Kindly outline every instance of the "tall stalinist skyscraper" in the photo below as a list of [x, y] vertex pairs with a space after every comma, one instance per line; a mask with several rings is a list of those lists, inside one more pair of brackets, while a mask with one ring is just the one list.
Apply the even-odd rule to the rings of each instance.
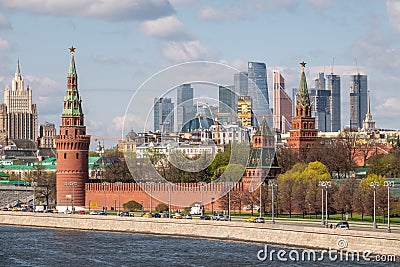
[[19, 139], [30, 140], [36, 142], [38, 135], [38, 117], [36, 105], [32, 103], [32, 91], [28, 85], [26, 91], [24, 88], [24, 81], [21, 75], [20, 70], [19, 61], [18, 61], [14, 78], [12, 80], [12, 86], [11, 91], [7, 86], [4, 91], [4, 104], [0, 104], [0, 132], [9, 139]]
[[70, 47], [71, 59], [67, 78], [68, 84], [63, 106], [62, 119], [62, 124], [60, 127], [60, 134], [55, 137], [57, 162], [56, 171], [57, 209], [60, 211], [70, 210], [74, 207], [78, 208], [84, 208], [85, 204], [85, 184], [88, 180], [88, 153], [90, 142], [90, 135], [86, 135], [86, 127], [84, 124], [84, 115], [82, 111], [81, 98], [78, 89], [78, 78], [75, 65], [74, 56], [75, 47]]

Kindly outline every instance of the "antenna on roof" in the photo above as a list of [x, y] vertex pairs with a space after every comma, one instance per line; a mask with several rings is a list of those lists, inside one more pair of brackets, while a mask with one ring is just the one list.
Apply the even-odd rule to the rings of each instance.
[[331, 70], [331, 75], [333, 75], [334, 71], [333, 72], [334, 68], [334, 56], [333, 58]]
[[359, 71], [357, 58], [355, 56], [355, 60], [356, 66], [357, 74], [360, 75], [360, 72]]

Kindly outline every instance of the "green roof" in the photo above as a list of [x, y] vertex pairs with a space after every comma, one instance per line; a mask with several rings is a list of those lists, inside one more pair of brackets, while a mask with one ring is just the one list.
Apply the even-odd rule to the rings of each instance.
[[297, 97], [296, 106], [309, 107], [311, 107], [311, 102], [309, 97], [307, 84], [306, 77], [304, 70], [304, 66], [302, 67], [302, 71], [299, 88], [297, 95]]

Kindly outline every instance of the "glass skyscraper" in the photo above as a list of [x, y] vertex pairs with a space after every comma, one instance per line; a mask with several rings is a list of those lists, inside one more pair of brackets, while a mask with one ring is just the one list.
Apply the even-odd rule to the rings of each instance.
[[155, 98], [154, 101], [154, 131], [169, 132], [173, 132], [174, 130], [174, 105], [170, 98]]
[[350, 78], [350, 130], [355, 131], [362, 128], [362, 123], [366, 116], [368, 109], [367, 75], [356, 74], [358, 75], [351, 75]]
[[219, 104], [218, 117], [219, 121], [223, 124], [228, 122], [228, 124], [233, 122], [236, 121], [237, 107], [238, 97], [234, 91], [235, 87], [236, 86], [232, 85], [230, 86], [219, 86]]
[[266, 64], [258, 62], [248, 62], [248, 95], [251, 96], [254, 115], [256, 120], [254, 125], [258, 125], [261, 121], [264, 115], [269, 125], [272, 125], [272, 118], [269, 103], [267, 80]]
[[330, 131], [332, 132], [336, 132], [341, 130], [341, 94], [340, 77], [341, 76], [330, 73], [332, 74], [326, 75], [327, 81], [326, 85], [326, 89], [330, 91], [330, 104], [331, 124]]
[[244, 96], [248, 95], [248, 73], [246, 72], [239, 72], [234, 75], [234, 80], [235, 92], [242, 96]]
[[192, 113], [193, 105], [193, 89], [190, 84], [183, 84], [178, 87], [177, 90], [177, 131], [183, 131], [185, 132], [189, 129], [183, 129], [183, 126], [190, 120], [194, 117]]

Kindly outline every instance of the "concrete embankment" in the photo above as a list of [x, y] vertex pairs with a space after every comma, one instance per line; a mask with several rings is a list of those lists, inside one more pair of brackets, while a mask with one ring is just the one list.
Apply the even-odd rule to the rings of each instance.
[[316, 248], [328, 250], [344, 248], [342, 250], [357, 251], [362, 255], [366, 250], [374, 254], [395, 255], [400, 256], [400, 234], [371, 231], [360, 231], [322, 228], [305, 226], [270, 224], [255, 224], [243, 222], [233, 222], [202, 221], [197, 219], [189, 220], [145, 218], [137, 217], [125, 217], [90, 215], [41, 214], [13, 212], [0, 212], [0, 224], [11, 225], [89, 230], [112, 231], [140, 233], [146, 233], [166, 235], [224, 239], [257, 242], [267, 245], [279, 245]]

